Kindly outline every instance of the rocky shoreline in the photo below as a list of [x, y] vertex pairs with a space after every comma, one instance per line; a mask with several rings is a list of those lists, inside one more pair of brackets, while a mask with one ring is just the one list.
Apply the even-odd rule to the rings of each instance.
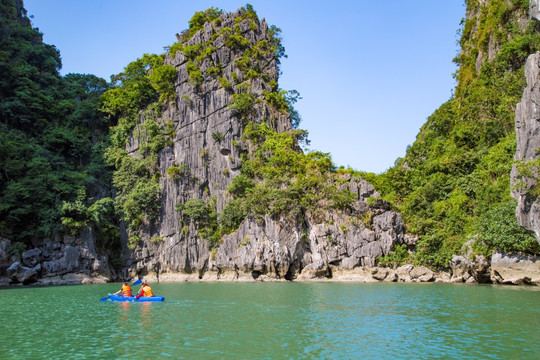
[[[496, 253], [491, 258], [492, 265], [486, 267], [486, 258], [478, 257], [473, 261], [464, 261], [454, 258], [452, 269], [448, 271], [434, 271], [424, 266], [415, 266], [408, 264], [396, 268], [380, 267], [359, 267], [351, 269], [345, 269], [330, 265], [328, 269], [314, 269], [303, 271], [292, 281], [299, 282], [353, 282], [364, 283], [387, 282], [417, 283], [421, 282], [478, 284], [483, 283], [514, 285], [525, 285], [540, 286], [540, 257], [525, 256], [521, 255]], [[204, 275], [180, 273], [148, 274], [147, 280], [157, 282], [195, 282], [199, 281], [252, 282], [289, 281], [285, 279], [267, 274], [261, 274], [251, 271], [242, 272], [238, 271], [207, 271]]]
[[[144, 276], [150, 282], [282, 282], [288, 281], [301, 282], [340, 282], [363, 283], [390, 282], [413, 283], [448, 283], [524, 285], [540, 286], [540, 257], [512, 254], [494, 253], [489, 262], [482, 256], [478, 256], [473, 260], [455, 256], [452, 262], [452, 268], [448, 271], [434, 271], [424, 266], [415, 266], [408, 264], [396, 268], [380, 267], [359, 267], [351, 269], [345, 269], [331, 265], [325, 269], [310, 269], [303, 271], [295, 278], [290, 280], [270, 274], [262, 274], [255, 271], [225, 270], [213, 269], [201, 274], [194, 273], [190, 274], [181, 272], [151, 273]], [[37, 286], [88, 284], [97, 284], [120, 280], [106, 277], [102, 275], [80, 272], [38, 278], [25, 284]], [[24, 285], [18, 279], [19, 274], [8, 271], [7, 276], [0, 276], [0, 286], [11, 286]]]

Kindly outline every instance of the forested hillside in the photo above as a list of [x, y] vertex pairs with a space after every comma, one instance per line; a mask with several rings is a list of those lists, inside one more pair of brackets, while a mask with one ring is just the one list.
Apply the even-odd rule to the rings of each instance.
[[[32, 26], [21, 3], [13, 0], [1, 0], [0, 5], [0, 180], [0, 236], [14, 240], [10, 253], [19, 253], [32, 243], [64, 233], [64, 224], [67, 231], [74, 231], [93, 222], [101, 224], [96, 229], [114, 229], [111, 201], [99, 200], [110, 195], [110, 174], [103, 162], [102, 155], [108, 132], [108, 119], [98, 110], [100, 94], [108, 87], [106, 81], [93, 75], [73, 74], [60, 76], [61, 59], [57, 48], [42, 42], [42, 34]], [[118, 236], [117, 235], [100, 237], [107, 240]]]
[[462, 21], [460, 45], [461, 51], [454, 61], [458, 66], [456, 74], [457, 85], [453, 97], [429, 117], [403, 158], [397, 159], [393, 167], [381, 175], [365, 174], [385, 196], [403, 215], [409, 232], [419, 236], [416, 252], [410, 256], [402, 248], [396, 249], [392, 258], [399, 262], [407, 260], [432, 266], [446, 267], [453, 253], [458, 255], [463, 244], [478, 233], [479, 237], [475, 243], [477, 253], [490, 254], [494, 249], [538, 253], [538, 244], [530, 234], [518, 226], [515, 215], [516, 202], [510, 197], [510, 176], [516, 145], [514, 122], [515, 106], [520, 100], [525, 83], [523, 68], [528, 55], [540, 49], [540, 25], [536, 19], [528, 20], [529, 1], [511, 0], [493, 0], [486, 3], [475, 0], [468, 0], [467, 5], [467, 18]]

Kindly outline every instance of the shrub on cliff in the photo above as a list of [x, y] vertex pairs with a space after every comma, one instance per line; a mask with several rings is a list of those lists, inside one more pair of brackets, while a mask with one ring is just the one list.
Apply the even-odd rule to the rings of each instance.
[[318, 152], [311, 152], [304, 154], [298, 150], [298, 142], [307, 137], [307, 132], [303, 130], [295, 130], [281, 133], [273, 132], [266, 123], [257, 124], [251, 123], [245, 127], [243, 138], [250, 150], [243, 155], [241, 174], [234, 178], [232, 184], [228, 189], [229, 193], [234, 196], [235, 200], [227, 205], [220, 220], [227, 228], [234, 228], [248, 214], [261, 217], [267, 214], [274, 216], [282, 216], [286, 215], [301, 216], [307, 211], [332, 208], [345, 209], [355, 201], [356, 197], [349, 190], [338, 190], [336, 186], [338, 179], [333, 175], [336, 170], [329, 154]]
[[538, 243], [535, 238], [530, 235], [528, 231], [522, 228], [516, 223], [515, 215], [516, 201], [498, 205], [487, 211], [479, 221], [479, 227], [481, 248], [480, 250], [489, 255], [494, 250], [506, 252], [536, 252], [540, 251]]

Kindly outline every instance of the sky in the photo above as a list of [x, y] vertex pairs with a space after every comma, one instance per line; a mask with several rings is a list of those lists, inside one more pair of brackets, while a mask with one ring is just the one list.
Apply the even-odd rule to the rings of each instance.
[[434, 111], [451, 97], [456, 84], [452, 75], [457, 69], [451, 60], [459, 53], [458, 34], [461, 20], [466, 14], [463, 0], [412, 0], [408, 1], [340, 0], [324, 1], [302, 0], [190, 0], [99, 0], [85, 1], [63, 0], [23, 0], [33, 25], [43, 33], [44, 42], [58, 47], [62, 60], [61, 74], [76, 73], [93, 74], [110, 81], [111, 75], [120, 73], [128, 63], [139, 58], [145, 53], [165, 53], [164, 47], [172, 45], [176, 40], [175, 34], [188, 28], [188, 22], [195, 12], [215, 7], [230, 13], [250, 2], [260, 18], [280, 28], [287, 57], [281, 61], [279, 87], [285, 90], [297, 90], [302, 98], [294, 105], [302, 118], [300, 128], [308, 130], [311, 143], [308, 149], [330, 153], [335, 164], [363, 171], [381, 173], [393, 166], [396, 159], [405, 155], [407, 146], [413, 143], [421, 126]]

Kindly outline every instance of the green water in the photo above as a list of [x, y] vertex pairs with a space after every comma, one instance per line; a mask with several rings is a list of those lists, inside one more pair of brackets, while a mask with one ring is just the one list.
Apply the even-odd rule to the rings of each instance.
[[453, 285], [449, 284], [394, 284], [286, 283], [183, 283], [179, 284], [153, 284], [154, 293], [167, 297], [164, 303], [130, 303], [98, 302], [101, 297], [120, 288], [118, 284], [31, 288], [12, 288], [0, 290], [0, 359], [409, 359], [540, 359], [540, 292], [538, 288]]

